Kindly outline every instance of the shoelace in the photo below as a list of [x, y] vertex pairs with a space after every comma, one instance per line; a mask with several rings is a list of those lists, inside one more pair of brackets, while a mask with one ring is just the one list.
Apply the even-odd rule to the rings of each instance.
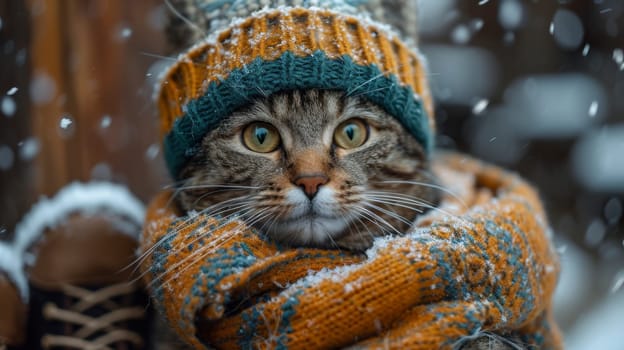
[[[71, 285], [63, 285], [62, 290], [66, 295], [78, 299], [73, 305], [65, 309], [59, 307], [53, 303], [44, 304], [43, 317], [48, 320], [59, 321], [81, 327], [70, 335], [45, 334], [41, 340], [41, 344], [44, 349], [51, 349], [59, 347], [65, 347], [84, 350], [115, 350], [110, 346], [119, 342], [129, 342], [140, 348], [143, 343], [142, 337], [137, 333], [117, 326], [121, 322], [144, 318], [145, 308], [136, 306], [130, 307], [120, 305], [111, 299], [132, 293], [138, 289], [137, 284], [122, 283], [113, 285], [94, 291], [85, 289]], [[83, 313], [94, 306], [105, 307], [109, 312], [98, 317], [91, 317]], [[88, 340], [91, 336], [100, 332], [104, 334], [94, 339]]]

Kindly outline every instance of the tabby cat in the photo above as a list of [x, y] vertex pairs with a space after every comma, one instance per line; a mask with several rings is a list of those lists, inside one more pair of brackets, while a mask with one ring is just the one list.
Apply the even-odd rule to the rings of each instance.
[[201, 150], [181, 172], [184, 182], [180, 188], [179, 199], [182, 209], [199, 211], [204, 210], [222, 215], [238, 215], [261, 232], [282, 243], [298, 246], [337, 247], [362, 251], [370, 246], [374, 237], [407, 231], [416, 215], [434, 207], [438, 201], [439, 191], [429, 171], [429, 163], [422, 147], [397, 121], [375, 105], [357, 96], [346, 96], [344, 92], [311, 89], [288, 91], [257, 99], [247, 107], [234, 113], [203, 139]]

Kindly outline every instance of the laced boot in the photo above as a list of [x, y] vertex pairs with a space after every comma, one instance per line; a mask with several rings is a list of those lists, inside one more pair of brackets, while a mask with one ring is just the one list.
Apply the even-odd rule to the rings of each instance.
[[86, 215], [74, 213], [53, 228], [46, 228], [39, 238], [28, 250], [33, 260], [27, 269], [30, 288], [30, 304], [27, 349], [135, 350], [147, 348], [147, 309], [148, 301], [134, 272], [135, 251], [137, 247], [136, 237], [140, 229], [139, 225], [119, 215], [105, 214]]

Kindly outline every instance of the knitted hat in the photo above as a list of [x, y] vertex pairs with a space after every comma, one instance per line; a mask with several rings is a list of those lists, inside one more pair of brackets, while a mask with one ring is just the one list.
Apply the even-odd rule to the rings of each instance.
[[212, 34], [181, 55], [162, 77], [157, 95], [160, 118], [161, 133], [164, 138], [164, 154], [171, 174], [176, 177], [183, 166], [197, 151], [201, 141], [208, 132], [218, 126], [222, 119], [249, 103], [253, 98], [291, 89], [317, 89], [342, 90], [348, 95], [358, 95], [378, 105], [399, 121], [428, 151], [433, 145], [433, 109], [424, 67], [424, 62], [419, 53], [388, 26], [372, 19], [376, 11], [370, 3], [377, 3], [381, 0], [195, 0], [189, 5], [202, 14], [201, 26]]

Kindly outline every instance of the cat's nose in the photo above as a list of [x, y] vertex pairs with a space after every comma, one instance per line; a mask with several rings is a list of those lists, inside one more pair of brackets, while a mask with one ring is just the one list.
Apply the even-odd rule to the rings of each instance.
[[311, 175], [305, 175], [299, 176], [295, 179], [294, 183], [298, 186], [302, 188], [310, 200], [315, 196], [318, 191], [319, 187], [325, 184], [329, 181], [328, 177], [322, 174], [315, 174]]

